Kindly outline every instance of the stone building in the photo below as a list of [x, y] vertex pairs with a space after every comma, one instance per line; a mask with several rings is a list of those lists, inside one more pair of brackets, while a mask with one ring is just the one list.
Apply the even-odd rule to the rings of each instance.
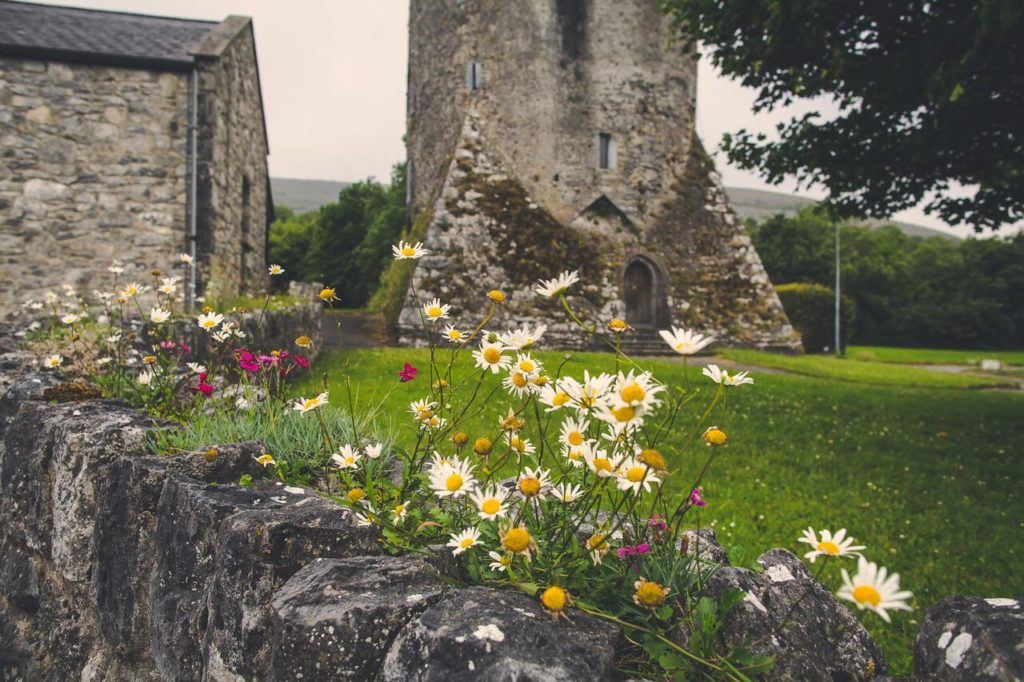
[[267, 166], [268, 145], [251, 19], [232, 15], [220, 23], [4, 1], [0, 3], [0, 314], [11, 310], [21, 301], [66, 282], [81, 288], [98, 287], [112, 258], [141, 268], [164, 267], [180, 252], [196, 255], [196, 290], [225, 296], [265, 286], [266, 235], [272, 213]]
[[[533, 294], [535, 282], [569, 269], [581, 271], [575, 301], [595, 322], [623, 316], [639, 330], [631, 339], [635, 352], [661, 350], [655, 331], [674, 323], [712, 333], [728, 344], [794, 349], [800, 346], [751, 242], [727, 202], [720, 179], [695, 133], [696, 58], [675, 41], [654, 0], [411, 0], [408, 101], [408, 154], [413, 231], [433, 253], [418, 262], [397, 325], [400, 336], [411, 341], [419, 322], [413, 291], [422, 299], [436, 296], [454, 305], [464, 326], [482, 317], [487, 303], [481, 294], [495, 285], [511, 293], [511, 302], [492, 328], [517, 319], [551, 323], [554, 304]], [[549, 328], [547, 339], [560, 346], [586, 345], [578, 332], [557, 323]]]

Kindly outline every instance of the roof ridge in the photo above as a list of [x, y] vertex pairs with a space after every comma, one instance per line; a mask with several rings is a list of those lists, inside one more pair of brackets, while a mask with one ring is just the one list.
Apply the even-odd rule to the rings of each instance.
[[31, 2], [24, 0], [0, 0], [1, 5], [20, 5], [41, 8], [49, 8], [79, 12], [122, 16], [202, 24], [214, 26], [220, 24], [221, 20], [212, 20], [151, 14], [139, 12], [130, 12], [122, 10], [112, 10], [82, 7], [49, 3]]

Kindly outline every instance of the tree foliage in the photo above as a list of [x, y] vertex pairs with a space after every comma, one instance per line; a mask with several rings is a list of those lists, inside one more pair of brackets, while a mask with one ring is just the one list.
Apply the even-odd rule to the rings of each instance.
[[[885, 3], [862, 0], [660, 0], [679, 31], [711, 48], [710, 59], [723, 73], [759, 90], [754, 111], [770, 110], [802, 98], [825, 96], [838, 105], [839, 114], [830, 119], [815, 111], [778, 125], [778, 140], [744, 130], [725, 137], [722, 145], [732, 163], [746, 169], [756, 169], [772, 184], [793, 175], [803, 184], [819, 183], [829, 190], [829, 206], [840, 216], [865, 215], [883, 217], [927, 199], [926, 209], [951, 224], [969, 224], [980, 230], [1024, 219], [1024, 115], [1024, 4], [1019, 0], [893, 0]], [[958, 196], [957, 185], [965, 187], [969, 196]]]
[[[852, 225], [841, 226], [843, 293], [854, 302], [856, 313], [850, 343], [945, 348], [1024, 348], [1024, 282], [1024, 233], [1011, 238], [970, 239], [959, 241], [937, 237], [931, 238], [910, 237], [893, 226], [875, 229]], [[753, 242], [772, 280], [777, 283], [804, 282], [832, 287], [834, 280], [834, 223], [822, 209], [808, 208], [791, 217], [778, 215], [760, 223], [747, 223]]]
[[270, 230], [270, 261], [282, 264], [289, 279], [320, 282], [337, 288], [345, 307], [363, 307], [379, 285], [380, 276], [390, 260], [391, 247], [405, 227], [405, 163], [394, 166], [390, 185], [385, 185], [369, 179], [346, 186], [339, 192], [338, 201], [327, 204], [314, 211], [296, 215], [288, 209], [277, 208], [278, 218]]

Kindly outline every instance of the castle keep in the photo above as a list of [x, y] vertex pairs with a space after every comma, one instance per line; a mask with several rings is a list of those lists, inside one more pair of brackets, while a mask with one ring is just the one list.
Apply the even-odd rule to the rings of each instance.
[[728, 205], [720, 180], [695, 133], [696, 59], [675, 42], [654, 0], [411, 0], [408, 103], [408, 145], [410, 201], [415, 233], [432, 253], [418, 262], [397, 325], [400, 337], [414, 340], [419, 321], [414, 294], [453, 304], [459, 325], [468, 325], [485, 314], [485, 290], [499, 286], [511, 300], [490, 327], [532, 321], [550, 324], [546, 342], [567, 348], [587, 343], [578, 331], [553, 321], [553, 302], [537, 298], [532, 290], [538, 279], [577, 269], [583, 281], [573, 289], [574, 303], [597, 323], [622, 316], [639, 330], [631, 339], [634, 352], [660, 350], [655, 330], [677, 324], [711, 333], [727, 344], [794, 349], [800, 346], [751, 242]]
[[0, 1], [0, 315], [66, 282], [84, 291], [110, 281], [105, 269], [115, 257], [131, 268], [164, 267], [182, 252], [196, 255], [197, 293], [232, 294], [265, 286], [266, 234], [272, 212], [267, 169], [268, 148], [252, 24], [248, 18], [232, 16], [220, 23], [42, 5]]

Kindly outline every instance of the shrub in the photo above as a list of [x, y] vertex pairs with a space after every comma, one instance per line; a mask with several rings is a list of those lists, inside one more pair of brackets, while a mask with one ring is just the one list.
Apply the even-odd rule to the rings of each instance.
[[[805, 352], [817, 353], [830, 351], [834, 345], [834, 290], [819, 284], [801, 283], [791, 283], [777, 286], [776, 290], [782, 302], [790, 321], [802, 336]], [[853, 303], [845, 296], [841, 296], [841, 333], [843, 348], [847, 345], [855, 316]]]

